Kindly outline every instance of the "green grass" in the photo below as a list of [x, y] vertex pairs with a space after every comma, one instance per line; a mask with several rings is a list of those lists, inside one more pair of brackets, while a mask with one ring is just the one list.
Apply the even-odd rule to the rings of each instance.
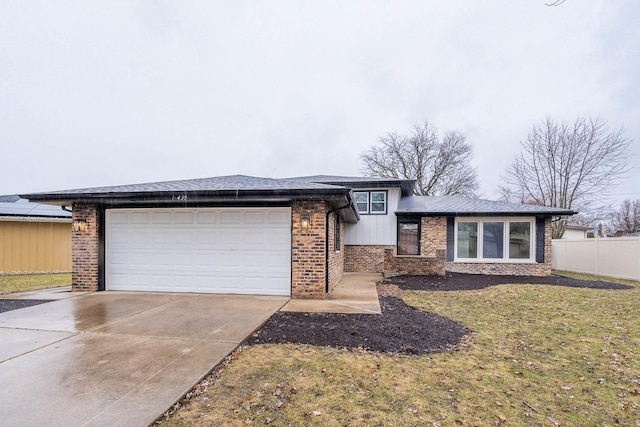
[[0, 294], [42, 289], [70, 285], [71, 283], [71, 273], [58, 273], [56, 274], [39, 274], [17, 275], [0, 275]]
[[457, 425], [481, 426], [496, 425], [523, 426], [640, 426], [640, 287], [637, 282], [625, 281], [635, 287], [630, 290], [611, 291], [540, 285], [500, 285], [477, 291], [441, 292], [405, 292], [402, 297], [409, 305], [456, 319], [475, 332], [472, 342], [458, 351], [419, 357], [372, 355], [333, 349], [290, 345], [266, 345], [251, 347], [230, 364], [211, 387], [176, 413], [164, 425], [244, 425], [375, 426], [416, 425], [442, 426]]

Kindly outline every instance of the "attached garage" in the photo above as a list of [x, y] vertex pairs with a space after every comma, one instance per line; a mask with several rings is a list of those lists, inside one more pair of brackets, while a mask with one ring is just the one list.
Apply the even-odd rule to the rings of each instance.
[[106, 209], [105, 214], [105, 290], [213, 293], [275, 295], [289, 296], [291, 292], [291, 207], [261, 207], [257, 208], [160, 208]]
[[72, 210], [72, 290], [77, 291], [141, 291], [271, 295], [310, 299], [322, 299], [341, 280], [344, 264], [344, 240], [340, 237], [346, 223], [356, 223], [360, 217], [351, 196], [351, 186], [316, 182], [316, 177], [279, 179], [232, 175], [197, 179], [89, 188], [23, 195], [27, 199], [42, 202]]

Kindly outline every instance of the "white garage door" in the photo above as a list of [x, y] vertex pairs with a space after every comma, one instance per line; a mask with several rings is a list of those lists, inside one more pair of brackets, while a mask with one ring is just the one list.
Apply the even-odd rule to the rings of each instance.
[[159, 208], [155, 209], [110, 209], [106, 211], [106, 290], [251, 294], [268, 295], [290, 295], [291, 259], [291, 208]]

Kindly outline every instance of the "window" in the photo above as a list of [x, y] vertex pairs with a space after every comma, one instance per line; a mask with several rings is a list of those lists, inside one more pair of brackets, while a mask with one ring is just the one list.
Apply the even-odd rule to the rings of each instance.
[[527, 259], [531, 258], [531, 222], [511, 222], [509, 225], [509, 255], [510, 259]]
[[532, 234], [534, 219], [508, 219], [489, 218], [483, 219], [457, 221], [455, 230], [456, 260], [472, 261], [479, 260], [492, 262], [509, 261], [513, 262], [532, 261], [531, 257], [534, 251], [532, 246], [534, 241]]
[[420, 218], [403, 218], [398, 220], [398, 236], [397, 251], [398, 255], [420, 255]]
[[336, 252], [340, 251], [341, 242], [340, 237], [340, 218], [338, 214], [336, 212], [335, 216], [334, 225], [334, 251]]
[[370, 205], [370, 213], [386, 214], [386, 199], [387, 193], [383, 191], [379, 191], [375, 192], [371, 192], [370, 195], [371, 202]]
[[504, 253], [503, 249], [504, 243], [504, 222], [485, 222], [483, 225], [483, 258], [504, 258]]
[[365, 214], [369, 213], [369, 193], [367, 192], [355, 192], [354, 195], [356, 205], [360, 214]]
[[478, 223], [474, 222], [459, 222], [457, 230], [457, 258], [477, 258], [477, 239]]
[[354, 192], [354, 200], [360, 214], [387, 214], [387, 191], [364, 191], [360, 192]]

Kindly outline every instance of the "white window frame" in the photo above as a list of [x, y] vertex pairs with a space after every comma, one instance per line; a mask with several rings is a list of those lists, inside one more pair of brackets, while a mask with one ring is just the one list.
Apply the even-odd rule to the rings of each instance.
[[[370, 196], [369, 191], [356, 191], [358, 192], [354, 192], [354, 203], [360, 214], [369, 214], [370, 206]], [[357, 194], [365, 194], [367, 197], [367, 206], [366, 211], [360, 210], [360, 209], [357, 202], [356, 197]]]
[[[373, 215], [385, 215], [387, 214], [388, 192], [386, 191], [370, 191], [369, 194], [369, 213]], [[373, 199], [373, 194], [375, 193], [384, 194], [384, 199], [382, 202], [378, 201], [374, 202]], [[376, 203], [383, 203], [385, 208], [381, 211], [374, 211], [373, 208], [373, 204]]]
[[[359, 214], [372, 215], [388, 215], [388, 190], [367, 190], [365, 191], [354, 191], [354, 203], [358, 209]], [[355, 199], [357, 194], [367, 194], [367, 207], [366, 211], [360, 210]], [[380, 201], [373, 202], [372, 194], [379, 193], [384, 195], [384, 201], [380, 202]], [[373, 211], [372, 206], [375, 203], [384, 203], [384, 211]]]
[[[535, 249], [536, 239], [536, 221], [535, 217], [456, 217], [454, 228], [454, 262], [475, 263], [535, 263], [536, 257]], [[530, 239], [529, 258], [509, 258], [509, 232], [510, 228], [509, 224], [513, 222], [528, 222], [530, 225]], [[503, 258], [483, 258], [483, 246], [484, 222], [501, 222], [504, 224], [503, 231]], [[465, 223], [467, 222], [474, 222], [478, 223], [477, 250], [478, 258], [458, 258], [458, 223]]]

